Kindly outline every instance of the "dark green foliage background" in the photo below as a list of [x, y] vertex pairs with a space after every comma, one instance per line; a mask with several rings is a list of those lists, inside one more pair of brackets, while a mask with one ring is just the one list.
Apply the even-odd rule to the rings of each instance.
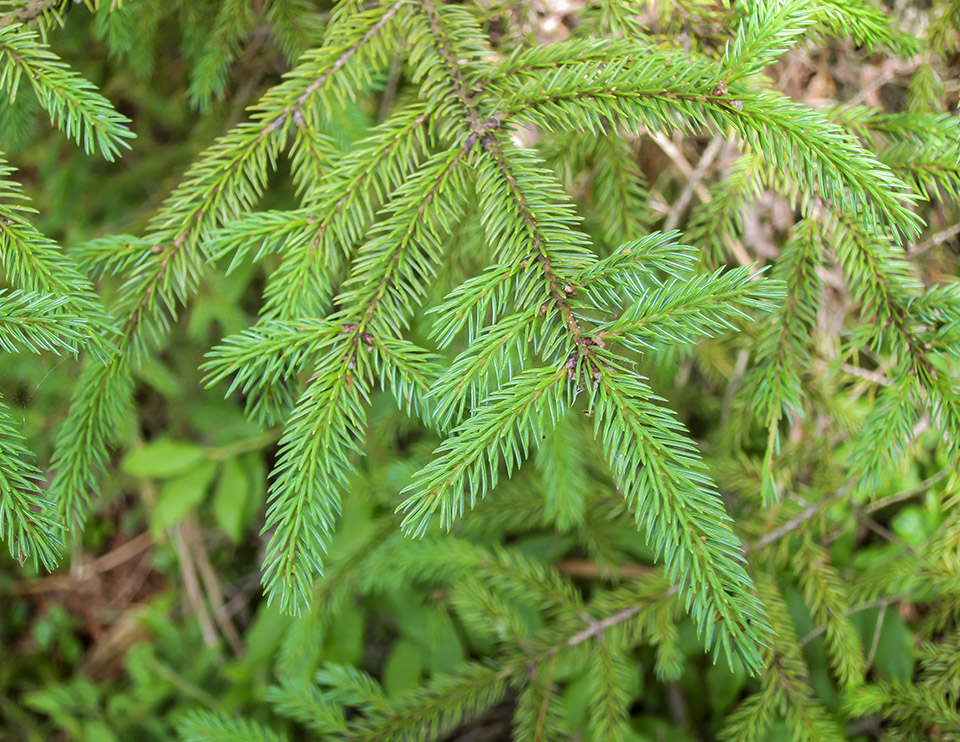
[[[957, 429], [924, 422], [891, 468], [864, 459], [863, 431], [882, 391], [903, 368], [882, 293], [851, 250], [859, 222], [900, 222], [871, 214], [823, 215], [804, 223], [793, 173], [748, 171], [767, 195], [741, 199], [735, 180], [750, 164], [705, 131], [604, 139], [580, 132], [550, 134], [543, 120], [518, 134], [558, 174], [601, 258], [654, 230], [677, 226], [689, 263], [735, 272], [743, 256], [769, 265], [790, 288], [807, 267], [788, 246], [811, 230], [827, 229], [835, 254], [824, 260], [822, 287], [798, 296], [815, 308], [786, 331], [762, 319], [763, 301], [731, 300], [751, 321], [718, 311], [650, 336], [652, 352], [633, 345], [625, 377], [639, 370], [695, 439], [749, 556], [748, 565], [775, 635], [754, 678], [736, 658], [715, 662], [646, 543], [592, 435], [594, 408], [581, 397], [560, 428], [534, 441], [535, 455], [454, 526], [452, 535], [405, 541], [394, 511], [443, 438], [381, 390], [372, 391], [366, 425], [310, 613], [294, 618], [263, 598], [260, 574], [270, 535], [259, 534], [285, 420], [247, 418], [243, 395], [208, 386], [200, 369], [213, 346], [255, 324], [277, 255], [210, 266], [162, 345], [134, 370], [134, 408], [126, 411], [89, 520], [52, 576], [0, 554], [0, 741], [399, 739], [751, 740], [960, 740], [960, 611]], [[90, 241], [110, 234], [140, 235], [189, 167], [289, 70], [301, 51], [320, 44], [332, 9], [322, 2], [103, 0], [98, 3], [4, 2], [3, 10], [42, 28], [51, 47], [130, 119], [136, 138], [114, 163], [85, 153], [54, 128], [26, 89], [10, 104], [0, 95], [0, 146], [37, 212], [32, 222], [71, 254], [89, 258]], [[902, 247], [919, 290], [952, 282], [957, 273], [960, 167], [956, 139], [948, 148], [937, 135], [956, 136], [960, 3], [898, 3], [892, 15], [903, 27], [875, 43], [830, 26], [832, 3], [824, 3], [819, 26], [748, 48], [739, 73], [752, 85], [764, 70], [773, 87], [814, 107], [857, 101], [917, 116], [919, 132], [883, 161], [928, 197], [913, 207], [926, 226], [877, 251], [897, 269]], [[602, 37], [655, 30], [655, 41], [718, 60], [760, 4], [667, 0], [638, 4], [614, 1], [594, 3], [467, 3], [496, 50], [537, 47], [598, 28]], [[2, 354], [0, 391], [44, 470], [75, 391], [81, 362], [71, 356]], [[338, 161], [418, 91], [418, 83], [397, 57], [325, 124]], [[750, 398], [751, 371], [773, 333], [790, 331], [807, 337], [793, 357], [803, 416], [773, 420], [781, 449], [769, 448], [764, 385]], [[451, 259], [425, 292], [432, 307], [489, 261], [475, 198], [444, 244]], [[255, 212], [296, 209], [301, 204], [289, 163], [281, 159]], [[592, 117], [627, 128], [613, 109], [556, 111], [553, 119]], [[869, 139], [868, 114], [832, 110], [836, 120]], [[95, 284], [108, 306], [123, 290], [122, 280], [106, 272]], [[408, 336], [429, 348], [432, 316], [417, 313]], [[947, 334], [944, 377], [956, 386], [956, 331]], [[596, 622], [635, 611], [612, 625], [608, 642]], [[460, 335], [441, 361], [448, 366], [466, 344]], [[876, 345], [858, 341], [864, 327], [879, 328]], [[749, 716], [776, 695], [764, 724]], [[776, 147], [774, 135], [751, 143], [764, 153]], [[873, 451], [889, 445], [881, 419]], [[309, 366], [294, 374], [301, 387], [312, 377]], [[288, 5], [293, 23], [270, 13]], [[360, 670], [382, 685], [369, 691]]]

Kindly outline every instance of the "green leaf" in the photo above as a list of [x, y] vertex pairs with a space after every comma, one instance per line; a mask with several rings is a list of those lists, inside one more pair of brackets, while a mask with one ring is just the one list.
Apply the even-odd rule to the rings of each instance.
[[464, 651], [459, 636], [449, 615], [446, 611], [434, 611], [431, 615], [430, 628], [431, 632], [429, 648], [428, 665], [431, 673], [446, 672], [454, 671], [465, 660]]
[[213, 503], [214, 516], [220, 528], [224, 530], [234, 543], [239, 542], [243, 534], [247, 510], [247, 504], [251, 494], [250, 479], [239, 458], [235, 457], [226, 460], [223, 465], [214, 494]]
[[414, 687], [419, 681], [422, 670], [422, 660], [421, 651], [414, 642], [402, 639], [395, 643], [385, 663], [383, 673], [383, 685], [388, 695], [394, 696], [401, 691]]
[[[914, 636], [895, 608], [887, 607], [885, 612], [874, 662], [877, 671], [895, 680], [908, 681], [912, 675], [915, 662]], [[870, 611], [865, 617], [866, 621], [876, 626], [878, 611]], [[869, 632], [872, 642], [874, 628]]]
[[182, 474], [194, 467], [205, 458], [204, 449], [197, 444], [162, 438], [153, 441], [129, 453], [122, 461], [121, 467], [124, 472], [133, 476], [156, 479], [168, 479]]
[[330, 632], [327, 643], [327, 653], [324, 659], [328, 662], [347, 664], [355, 664], [360, 662], [364, 655], [365, 617], [358, 607], [349, 604], [342, 607], [330, 625]]
[[739, 696], [745, 685], [746, 674], [741, 664], [736, 662], [732, 671], [727, 665], [718, 664], [708, 668], [705, 678], [709, 695], [710, 705], [715, 713], [722, 713], [727, 711]]
[[177, 523], [203, 501], [208, 488], [216, 473], [217, 465], [214, 461], [206, 461], [194, 468], [164, 483], [155, 506], [150, 528], [154, 534], [158, 534]]

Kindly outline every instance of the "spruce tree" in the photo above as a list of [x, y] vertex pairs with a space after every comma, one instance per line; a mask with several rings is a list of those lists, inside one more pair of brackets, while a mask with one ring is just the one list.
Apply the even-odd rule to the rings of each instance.
[[[879, 713], [889, 739], [957, 739], [958, 515], [960, 292], [955, 281], [927, 281], [915, 258], [935, 203], [955, 220], [960, 189], [960, 121], [945, 110], [940, 58], [957, 50], [960, 3], [935, 2], [922, 39], [866, 0], [661, 3], [657, 19], [636, 3], [611, 0], [583, 4], [563, 39], [544, 41], [525, 4], [340, 0], [326, 16], [307, 0], [227, 1], [178, 7], [190, 64], [189, 103], [201, 112], [229, 93], [229, 73], [253, 35], [266, 33], [292, 67], [237, 123], [200, 154], [139, 235], [104, 235], [65, 255], [31, 226], [10, 169], [3, 168], [0, 259], [9, 290], [0, 297], [2, 350], [80, 352], [84, 368], [58, 432], [47, 486], [9, 415], [0, 407], [0, 526], [13, 556], [52, 568], [64, 542], [80, 538], [135, 402], [138, 375], [162, 354], [175, 324], [214, 270], [257, 270], [265, 283], [255, 322], [211, 347], [202, 369], [212, 393], [236, 398], [262, 430], [280, 429], [263, 526], [262, 587], [266, 602], [296, 617], [284, 636], [269, 697], [273, 722], [196, 710], [178, 721], [183, 740], [280, 740], [285, 717], [321, 739], [440, 740], [506, 701], [514, 740], [568, 739], [576, 733], [561, 700], [575, 683], [586, 684], [585, 740], [645, 739], [630, 725], [641, 656], [664, 686], [678, 683], [690, 661], [683, 644], [687, 626], [711, 661], [741, 676], [742, 693], [717, 733], [722, 740], [847, 740], [846, 723]], [[40, 32], [55, 21], [70, 23], [69, 2], [15, 2], [0, 24], [0, 84], [11, 100], [28, 84], [54, 124], [86, 151], [119, 158], [131, 135], [130, 123], [51, 51]], [[439, 594], [425, 615], [464, 639], [473, 656], [434, 669], [401, 693], [386, 689], [376, 667], [324, 661], [323, 634], [344, 607], [361, 599], [421, 601]], [[902, 60], [921, 55], [904, 112], [847, 104], [815, 108], [777, 90], [770, 71], [791, 49], [812, 39]], [[940, 520], [936, 531], [866, 564], [840, 556], [862, 528], [898, 542], [872, 514], [927, 495]], [[921, 664], [909, 678], [870, 677], [884, 621], [906, 603], [923, 605]], [[157, 3], [90, 3], [109, 48], [132, 63]], [[698, 152], [703, 160], [659, 210], [636, 152], [651, 143]], [[709, 441], [673, 411], [680, 372], [724, 390]], [[768, 196], [786, 204], [790, 222], [771, 255], [746, 252], [749, 209]], [[942, 467], [914, 488], [897, 489], [898, 477], [922, 449]], [[290, 177], [296, 205], [264, 208], [277, 180]], [[826, 296], [843, 294], [839, 331], [825, 336]], [[351, 115], [374, 108], [377, 121], [356, 138], [345, 137]], [[705, 181], [712, 157], [730, 144], [739, 154], [723, 172]], [[807, 652], [812, 643], [825, 655], [828, 678], [810, 677]], [[340, 522], [361, 511], [363, 527], [342, 534]], [[871, 610], [878, 616], [865, 635], [856, 621]], [[91, 285], [111, 288], [106, 310]], [[813, 622], [807, 634], [798, 631], [798, 612]], [[578, 577], [577, 558], [594, 568]]]

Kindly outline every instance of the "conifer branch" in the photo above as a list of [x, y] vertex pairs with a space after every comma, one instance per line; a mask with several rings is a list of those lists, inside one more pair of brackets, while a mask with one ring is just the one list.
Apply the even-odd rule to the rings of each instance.
[[[266, 252], [283, 251], [281, 263], [271, 276], [266, 287], [263, 317], [257, 326], [274, 321], [295, 322], [299, 318], [325, 314], [331, 309], [333, 286], [341, 278], [342, 264], [351, 254], [351, 246], [360, 241], [374, 213], [378, 196], [400, 186], [417, 161], [416, 151], [427, 147], [428, 131], [432, 124], [436, 108], [412, 105], [386, 122], [348, 155], [307, 198], [309, 207], [291, 212], [258, 212], [234, 221], [214, 234], [207, 249], [217, 258], [233, 252], [235, 264], [257, 249], [257, 257]], [[290, 376], [300, 368], [286, 362], [286, 377], [263, 378], [262, 383], [251, 377], [252, 384], [245, 388], [251, 413], [266, 422], [272, 422], [293, 403], [294, 391]], [[262, 358], [261, 363], [281, 362], [276, 354], [272, 359]], [[281, 353], [283, 348], [277, 345], [274, 352]]]
[[729, 525], [729, 518], [692, 442], [685, 435], [681, 425], [655, 403], [656, 395], [609, 352], [601, 351], [585, 361], [585, 371], [595, 379], [592, 406], [595, 416], [595, 435], [600, 438], [615, 479], [656, 554], [663, 557], [669, 577], [676, 584], [697, 627], [698, 633], [716, 658], [722, 648], [728, 659], [737, 656], [749, 671], [758, 671], [763, 665], [757, 648], [766, 642], [767, 627], [762, 607], [752, 591], [752, 582], [745, 571], [742, 547]]
[[802, 0], [758, 0], [751, 4], [748, 15], [742, 22], [734, 42], [726, 48], [722, 65], [724, 69], [723, 87], [746, 77], [754, 75], [783, 55], [817, 20], [817, 12], [813, 5]]
[[398, 510], [405, 513], [403, 528], [409, 534], [424, 535], [433, 515], [438, 513], [441, 526], [449, 530], [454, 520], [462, 516], [466, 509], [475, 507], [476, 501], [498, 482], [501, 454], [504, 458], [508, 474], [518, 468], [528, 453], [531, 442], [548, 432], [562, 413], [564, 395], [568, 373], [566, 367], [529, 369], [520, 373], [512, 382], [490, 396], [437, 450], [437, 457], [417, 474], [412, 484], [404, 492], [409, 494]]
[[758, 280], [750, 266], [728, 271], [696, 276], [682, 281], [673, 281], [661, 287], [646, 291], [614, 321], [603, 326], [593, 339], [598, 343], [619, 342], [639, 352], [665, 348], [670, 345], [692, 343], [704, 336], [710, 337], [734, 328], [731, 319], [750, 319], [747, 309], [769, 311], [782, 294], [781, 287], [777, 282]]
[[[320, 555], [329, 538], [339, 506], [338, 485], [344, 485], [351, 466], [347, 454], [355, 449], [354, 437], [363, 429], [363, 409], [370, 373], [363, 349], [373, 352], [379, 336], [401, 331], [412, 308], [409, 300], [422, 298], [422, 290], [412, 278], [431, 274], [440, 249], [437, 235], [449, 229], [462, 207], [455, 193], [463, 191], [462, 161], [466, 152], [459, 146], [434, 157], [417, 176], [402, 187], [392, 203], [393, 215], [380, 226], [379, 234], [362, 246], [355, 259], [353, 272], [337, 302], [345, 308], [329, 318], [340, 326], [341, 333], [318, 366], [318, 371], [294, 411], [283, 438], [277, 471], [282, 474], [274, 481], [267, 527], [276, 527], [270, 543], [263, 581], [269, 599], [279, 599], [282, 610], [296, 613], [310, 605], [312, 580], [322, 569]], [[390, 353], [380, 353], [380, 361], [390, 364]], [[303, 456], [311, 460], [309, 467], [302, 466]], [[395, 371], [405, 376], [409, 370], [401, 367]], [[329, 432], [318, 438], [318, 428]]]
[[0, 350], [11, 352], [22, 350], [37, 353], [45, 350], [77, 353], [87, 336], [86, 318], [61, 311], [69, 301], [68, 297], [30, 294], [19, 292], [8, 293], [0, 288]]
[[788, 288], [786, 299], [769, 321], [757, 345], [757, 357], [754, 367], [745, 379], [743, 392], [755, 414], [763, 420], [768, 438], [761, 475], [764, 503], [770, 505], [778, 499], [778, 489], [773, 477], [773, 460], [779, 449], [779, 427], [784, 416], [797, 417], [802, 414], [802, 387], [798, 370], [809, 362], [809, 337], [814, 328], [820, 301], [821, 281], [817, 272], [822, 263], [818, 222], [808, 217], [796, 225], [776, 265], [776, 275]]
[[131, 357], [144, 353], [146, 343], [165, 331], [177, 301], [182, 302], [196, 284], [206, 255], [202, 246], [214, 228], [250, 209], [265, 187], [267, 176], [286, 141], [289, 127], [301, 117], [314, 124], [310, 111], [331, 110], [337, 101], [354, 96], [372, 71], [355, 63], [358, 54], [388, 27], [403, 3], [399, 1], [343, 20], [341, 30], [332, 23], [327, 35], [338, 42], [307, 56], [285, 81], [271, 90], [253, 110], [253, 121], [241, 124], [205, 152], [166, 201], [152, 221], [147, 238], [150, 250], [125, 282], [118, 311], [122, 321], [122, 336], [108, 368], [86, 372], [76, 393], [69, 416], [59, 438], [54, 457], [56, 472], [51, 485], [75, 529], [84, 521], [90, 493], [77, 489], [89, 487], [105, 459], [115, 420], [127, 397]]
[[[917, 233], [918, 219], [908, 206], [915, 199], [906, 184], [847, 134], [815, 110], [800, 106], [772, 91], [756, 91], [737, 83], [722, 85], [723, 67], [686, 58], [681, 60], [676, 52], [647, 53], [640, 64], [622, 60], [604, 66], [572, 65], [564, 74], [555, 76], [547, 86], [507, 87], [501, 92], [503, 103], [497, 120], [533, 124], [552, 131], [568, 129], [600, 132], [607, 121], [622, 128], [676, 129], [689, 132], [707, 125], [722, 132], [731, 126], [753, 150], [774, 154], [778, 167], [801, 183], [808, 193], [817, 193], [846, 210], [863, 210], [867, 223], [884, 225], [909, 236]], [[775, 137], [781, 140], [778, 147], [769, 146]], [[677, 68], [684, 70], [679, 77], [671, 73]]]
[[869, 663], [865, 658], [859, 637], [848, 617], [849, 607], [837, 573], [829, 562], [829, 558], [825, 550], [806, 539], [801, 548], [793, 557], [797, 566], [805, 599], [816, 622], [825, 626], [825, 641], [830, 665], [843, 687], [850, 688], [861, 684]]
[[628, 693], [631, 670], [622, 650], [611, 641], [598, 641], [590, 664], [588, 677], [591, 686], [590, 709], [588, 728], [591, 738], [601, 740], [613, 740], [622, 739], [627, 731], [628, 707], [630, 700]]
[[134, 136], [127, 127], [129, 120], [115, 111], [109, 102], [98, 93], [92, 84], [67, 67], [40, 39], [36, 32], [19, 25], [0, 26], [0, 59], [3, 63], [0, 73], [0, 85], [13, 103], [19, 86], [21, 75], [29, 81], [42, 107], [47, 110], [54, 124], [89, 153], [98, 148], [105, 159], [112, 161], [129, 145], [126, 140]]
[[26, 0], [22, 6], [15, 8], [0, 16], [0, 27], [4, 27], [19, 24], [28, 24], [44, 16], [48, 13], [62, 9], [68, 5], [69, 0]]
[[99, 359], [105, 355], [111, 324], [89, 282], [63, 254], [59, 247], [46, 238], [26, 217], [35, 211], [25, 204], [26, 200], [18, 184], [6, 178], [13, 171], [4, 161], [0, 160], [0, 224], [0, 266], [11, 284], [24, 292], [45, 297], [47, 301], [56, 301], [68, 315], [85, 319], [86, 327], [75, 326], [75, 330], [82, 334], [84, 348], [91, 350]]
[[255, 722], [235, 719], [205, 711], [193, 711], [182, 717], [177, 726], [177, 730], [183, 742], [287, 742], [288, 737], [277, 733]]
[[36, 568], [53, 569], [58, 561], [63, 527], [57, 516], [54, 504], [39, 486], [43, 479], [39, 470], [31, 463], [32, 458], [21, 435], [12, 421], [9, 409], [0, 398], [0, 537], [6, 542], [10, 555], [22, 564], [28, 561]]
[[[910, 521], [868, 525], [887, 541], [865, 569], [857, 559], [831, 566], [818, 523], [848, 534], [840, 501], [871, 486], [887, 505], [881, 477], [908, 451], [960, 457], [960, 293], [951, 285], [927, 287], [899, 243], [918, 234], [929, 203], [960, 200], [956, 116], [939, 113], [891, 113], [860, 106], [811, 107], [776, 91], [764, 73], [806, 38], [849, 37], [864, 48], [910, 53], [920, 46], [866, 1], [759, 0], [725, 8], [682, 2], [646, 30], [645, 16], [622, 0], [563, 11], [572, 39], [540, 44], [560, 15], [466, 3], [340, 0], [325, 19], [305, 0], [229, 0], [211, 12], [184, 5], [184, 55], [192, 101], [202, 107], [225, 91], [235, 60], [299, 60], [290, 73], [194, 163], [140, 236], [112, 235], [81, 245], [78, 270], [30, 225], [22, 207], [0, 203], [0, 267], [11, 288], [0, 296], [0, 350], [92, 352], [58, 439], [51, 501], [5, 408], [0, 408], [0, 530], [15, 558], [51, 566], [59, 549], [58, 521], [80, 531], [115, 436], [130, 427], [135, 376], [159, 387], [153, 353], [214, 260], [232, 261], [210, 290], [265, 286], [262, 307], [231, 297], [224, 316], [197, 311], [188, 337], [210, 320], [233, 325], [202, 366], [205, 384], [220, 383], [254, 420], [282, 428], [267, 504], [262, 585], [268, 600], [286, 614], [319, 608], [280, 637], [279, 682], [267, 699], [280, 714], [320, 735], [365, 740], [440, 739], [509, 697], [515, 736], [615, 738], [627, 735], [637, 646], [647, 645], [658, 682], [677, 681], [689, 665], [681, 621], [688, 613], [706, 649], [758, 678], [728, 718], [724, 738], [754, 742], [780, 730], [797, 739], [839, 740], [845, 711], [827, 712], [810, 684], [815, 672], [789, 617], [804, 608], [822, 629], [824, 669], [846, 692], [883, 653], [865, 652], [850, 616], [860, 595], [899, 595], [924, 605], [910, 631], [948, 632], [960, 604], [954, 553], [960, 526], [947, 495], [928, 544], [907, 547], [890, 535]], [[2, 86], [11, 95], [19, 84], [10, 48], [73, 97], [49, 104], [55, 121], [87, 147], [113, 113], [24, 27], [0, 18]], [[397, 652], [373, 663], [385, 681], [349, 665], [327, 665], [311, 680], [347, 606], [373, 606], [396, 597], [414, 607], [396, 618]], [[908, 694], [953, 672], [939, 666], [918, 671], [905, 689], [871, 682], [857, 709], [891, 703], [892, 731], [951, 715]], [[269, 726], [204, 713], [183, 719], [186, 739], [282, 740]], [[246, 445], [215, 443], [206, 453], [222, 467], [213, 506], [219, 520], [231, 477], [253, 460]], [[645, 150], [647, 133], [663, 141], [675, 133], [674, 153], [714, 137], [696, 173]], [[932, 50], [906, 92], [910, 108], [942, 105]], [[456, 664], [421, 647], [420, 630], [448, 634], [485, 661]], [[692, 435], [653, 390], [678, 398], [696, 390], [692, 430], [710, 444], [709, 470]], [[96, 25], [112, 52], [133, 53], [140, 21]], [[118, 335], [90, 287], [89, 278], [116, 279]], [[720, 140], [739, 139], [742, 157], [707, 168]], [[398, 663], [418, 651], [426, 664], [411, 668], [408, 691], [396, 692]], [[684, 228], [693, 248], [648, 227], [662, 217]], [[757, 335], [730, 342], [723, 336], [769, 311]], [[577, 695], [589, 704], [579, 731], [562, 706]], [[693, 28], [693, 47], [667, 43], [676, 23]], [[768, 576], [788, 575], [790, 610]], [[699, 177], [700, 203], [686, 219], [686, 200]], [[698, 264], [725, 265], [731, 252], [741, 268], [699, 271]], [[771, 264], [773, 280], [751, 262], [751, 250]], [[336, 534], [348, 490], [350, 527]], [[15, 205], [19, 190], [3, 182], [0, 196]], [[940, 435], [920, 437], [920, 421], [938, 426]], [[644, 174], [657, 173], [652, 206]], [[756, 414], [763, 434], [738, 423]]]
[[[280, 442], [280, 455], [264, 528], [271, 535], [264, 564], [262, 581], [268, 600], [277, 601], [284, 612], [298, 613], [312, 604], [314, 578], [322, 572], [322, 556], [340, 508], [339, 486], [345, 485], [352, 470], [349, 455], [358, 450], [357, 435], [365, 426], [364, 407], [368, 394], [362, 363], [348, 343], [332, 346], [318, 363], [319, 372], [301, 398]], [[343, 368], [354, 363], [356, 368]]]

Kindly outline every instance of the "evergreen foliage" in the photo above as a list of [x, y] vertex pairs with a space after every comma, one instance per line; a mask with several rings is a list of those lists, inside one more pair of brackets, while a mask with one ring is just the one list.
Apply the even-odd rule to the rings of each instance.
[[[735, 690], [710, 733], [731, 741], [855, 739], [861, 717], [884, 739], [955, 739], [960, 691], [957, 488], [960, 483], [960, 292], [952, 275], [929, 275], [920, 253], [933, 221], [960, 218], [960, 124], [940, 75], [960, 46], [960, 3], [934, 1], [922, 40], [867, 1], [658, 2], [659, 18], [624, 0], [580, 3], [564, 39], [543, 40], [526, 3], [342, 0], [329, 9], [308, 0], [189, 2], [8, 2], [0, 19], [0, 79], [11, 117], [34, 101], [66, 139], [110, 162], [135, 145], [136, 125], [51, 50], [53, 30], [81, 13], [115, 59], [147, 77], [165, 29], [176, 28], [185, 66], [184, 106], [208, 116], [233, 94], [249, 50], [265, 44], [288, 71], [199, 155], [140, 230], [95, 236], [65, 253], [35, 226], [12, 167], [0, 163], [0, 351], [83, 356], [68, 411], [58, 421], [48, 483], [8, 405], [0, 404], [0, 532], [14, 559], [51, 570], [84, 535], [120, 454], [124, 474], [150, 484], [154, 536], [174, 533], [213, 488], [213, 520], [237, 544], [250, 537], [265, 460], [272, 466], [262, 524], [261, 615], [276, 623], [276, 682], [260, 695], [273, 714], [236, 714], [233, 702], [178, 714], [181, 739], [265, 742], [301, 738], [397, 741], [447, 739], [464, 726], [504, 713], [516, 740], [661, 738], [635, 722], [646, 667], [669, 702], [703, 652]], [[203, 446], [158, 435], [141, 445], [136, 421], [141, 390], [177, 384], [166, 365], [185, 331], [204, 342], [217, 333], [201, 362], [203, 383], [244, 411], [251, 437]], [[854, 102], [815, 107], [775, 88], [773, 69], [802, 44], [918, 61], [902, 112]], [[360, 604], [394, 613], [384, 658], [332, 651]], [[655, 142], [670, 156], [682, 141], [704, 158], [679, 186], [641, 166], [638, 150]], [[903, 671], [877, 653], [917, 606], [920, 663]], [[769, 248], [746, 251], [751, 210], [774, 199], [789, 214]], [[922, 495], [927, 509], [897, 510], [893, 531], [873, 516]], [[712, 394], [689, 401], [677, 377], [693, 375]], [[713, 146], [734, 160], [705, 184]], [[868, 531], [884, 546], [851, 554]]]

